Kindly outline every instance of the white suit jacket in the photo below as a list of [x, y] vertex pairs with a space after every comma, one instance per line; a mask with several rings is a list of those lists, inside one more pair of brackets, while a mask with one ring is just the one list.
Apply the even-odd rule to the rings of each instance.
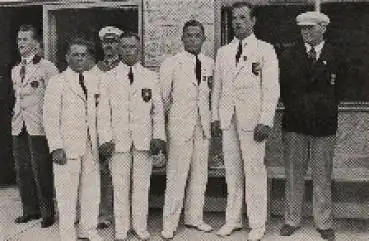
[[273, 45], [260, 40], [258, 40], [253, 34], [246, 39], [246, 44], [243, 48], [243, 52], [237, 65], [235, 57], [238, 49], [238, 40], [236, 39], [229, 44], [220, 48], [217, 53], [214, 86], [214, 90], [212, 96], [212, 121], [220, 120], [221, 128], [225, 129], [229, 128], [233, 114], [236, 112], [237, 127], [245, 131], [253, 131], [257, 124], [263, 124], [272, 127], [277, 103], [280, 95], [279, 84], [279, 70], [278, 61]]
[[90, 137], [92, 145], [93, 156], [97, 159], [98, 155], [97, 150], [97, 110], [100, 96], [99, 87], [101, 72], [96, 66], [90, 70], [83, 73], [87, 92], [87, 101], [79, 82], [78, 74], [69, 68], [65, 71], [51, 79], [46, 91], [44, 106], [44, 125], [47, 139], [49, 144], [50, 152], [60, 148], [65, 149], [68, 159], [78, 158], [84, 155], [86, 150], [86, 146], [88, 142], [88, 136]]
[[199, 86], [195, 74], [196, 56], [184, 51], [168, 58], [161, 64], [160, 71], [160, 79], [163, 102], [168, 116], [168, 134], [170, 138], [177, 138], [184, 141], [190, 139], [193, 135], [193, 131], [199, 116], [199, 114], [204, 135], [207, 138], [211, 138], [210, 129], [211, 113], [209, 104], [210, 84], [213, 80], [213, 76], [214, 60], [200, 53], [198, 57], [201, 62], [201, 82]]
[[28, 134], [33, 135], [45, 135], [42, 117], [42, 108], [44, 100], [44, 95], [46, 87], [50, 78], [51, 77], [59, 73], [59, 72], [53, 63], [40, 57], [35, 57], [30, 59], [26, 66], [25, 79], [24, 77], [23, 83], [20, 76], [21, 64], [14, 66], [11, 72], [11, 76], [13, 83], [13, 87], [15, 94], [15, 99], [16, 99], [13, 111], [12, 124], [12, 135], [19, 135], [22, 129], [24, 121]]
[[105, 73], [101, 83], [101, 95], [98, 113], [98, 123], [99, 143], [101, 144], [112, 140], [115, 144], [115, 152], [128, 152], [133, 144], [137, 150], [150, 150], [150, 140], [157, 139], [166, 140], [163, 106], [160, 94], [158, 78], [157, 74], [138, 63], [133, 67], [133, 72], [134, 80], [131, 86], [128, 76], [129, 67], [121, 62], [117, 67]]

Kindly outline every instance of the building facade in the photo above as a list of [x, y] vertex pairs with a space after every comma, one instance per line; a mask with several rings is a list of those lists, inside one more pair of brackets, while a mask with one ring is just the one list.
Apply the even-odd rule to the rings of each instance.
[[[218, 48], [232, 40], [233, 36], [231, 25], [231, 4], [237, 0], [99, 0], [60, 1], [40, 0], [10, 0], [0, 2], [0, 52], [2, 56], [0, 60], [0, 79], [2, 86], [0, 93], [0, 104], [3, 109], [9, 109], [10, 98], [5, 86], [9, 83], [9, 70], [19, 59], [16, 46], [16, 35], [18, 27], [22, 24], [32, 24], [38, 28], [43, 39], [44, 53], [45, 57], [54, 62], [61, 71], [65, 67], [64, 56], [67, 42], [73, 35], [82, 33], [94, 39], [98, 45], [98, 32], [101, 27], [107, 25], [114, 25], [124, 30], [128, 30], [138, 33], [142, 40], [142, 61], [145, 66], [157, 70], [164, 58], [179, 51], [182, 47], [180, 39], [183, 23], [190, 19], [196, 19], [204, 24], [207, 38], [203, 50], [208, 55], [214, 57]], [[300, 36], [294, 18], [303, 11], [312, 10], [322, 11], [330, 16], [331, 20], [327, 34], [328, 39], [346, 51], [350, 67], [350, 80], [346, 85], [345, 103], [340, 107], [339, 129], [334, 168], [338, 181], [363, 183], [369, 180], [369, 107], [367, 103], [369, 99], [369, 37], [369, 1], [341, 0], [244, 0], [255, 4], [257, 20], [255, 31], [258, 37], [274, 44], [278, 54], [285, 48], [293, 44]], [[352, 201], [347, 191], [352, 188], [338, 183], [335, 187], [337, 192], [343, 191], [342, 197], [335, 196], [335, 201], [343, 203], [335, 210], [342, 216], [353, 216], [351, 209], [356, 208], [356, 216], [369, 217], [369, 197], [365, 194]], [[274, 134], [267, 146], [267, 160], [271, 178], [281, 176], [283, 163], [280, 128], [280, 118], [281, 106], [276, 117]], [[9, 115], [3, 115], [1, 121], [4, 135], [1, 141], [1, 170], [10, 170], [11, 148], [10, 133], [6, 127], [10, 120]], [[222, 167], [217, 163], [217, 169], [211, 173], [216, 179], [209, 181], [209, 185], [222, 185], [225, 193], [225, 182], [217, 178], [222, 178]], [[153, 194], [162, 192], [164, 183], [159, 175], [153, 185]], [[276, 188], [272, 195], [282, 199], [281, 188]], [[351, 201], [357, 205], [338, 210], [346, 203]], [[210, 188], [208, 196], [223, 196]], [[220, 139], [211, 145], [214, 150], [219, 150]], [[102, 59], [102, 50], [98, 48], [97, 57]], [[275, 207], [276, 212], [281, 210], [277, 203]], [[359, 184], [355, 188], [359, 190], [364, 187]], [[279, 186], [278, 182], [274, 182], [273, 186]], [[164, 174], [161, 170], [157, 174]], [[360, 212], [363, 207], [366, 211]]]

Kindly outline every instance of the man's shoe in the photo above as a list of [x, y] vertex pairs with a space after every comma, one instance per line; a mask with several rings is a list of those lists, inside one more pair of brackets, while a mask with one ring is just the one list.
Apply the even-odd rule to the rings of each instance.
[[109, 220], [106, 220], [99, 222], [97, 226], [98, 229], [104, 229], [108, 228], [111, 224], [113, 222], [107, 221]]
[[136, 235], [140, 238], [139, 239], [143, 240], [147, 240], [150, 239], [150, 233], [146, 230], [144, 231], [136, 231]]
[[234, 231], [238, 231], [242, 229], [242, 226], [235, 226], [226, 224], [224, 225], [218, 230], [216, 234], [219, 236], [223, 237], [231, 235]]
[[36, 220], [41, 218], [41, 215], [37, 214], [35, 215], [28, 215], [20, 216], [15, 219], [15, 223], [19, 223], [18, 224], [22, 223], [26, 223], [32, 220]]
[[81, 235], [81, 233], [78, 237], [78, 239], [86, 239], [90, 241], [104, 241], [104, 239], [96, 232], [91, 232], [87, 235]]
[[213, 230], [211, 226], [208, 224], [204, 222], [202, 222], [197, 225], [186, 224], [184, 225], [188, 228], [194, 228], [200, 231], [207, 232], [211, 232]]
[[326, 240], [333, 241], [335, 240], [335, 233], [333, 229], [317, 229], [317, 230], [320, 234], [322, 238]]
[[173, 239], [174, 235], [174, 232], [172, 231], [167, 230], [163, 230], [161, 233], [161, 237], [166, 240], [171, 239]]
[[299, 227], [295, 226], [291, 226], [287, 224], [285, 224], [285, 226], [284, 224], [280, 230], [280, 235], [283, 236], [290, 236], [296, 231], [301, 228], [298, 226]]
[[55, 223], [55, 219], [52, 215], [52, 217], [48, 217], [43, 219], [41, 222], [41, 228], [47, 228], [51, 226]]

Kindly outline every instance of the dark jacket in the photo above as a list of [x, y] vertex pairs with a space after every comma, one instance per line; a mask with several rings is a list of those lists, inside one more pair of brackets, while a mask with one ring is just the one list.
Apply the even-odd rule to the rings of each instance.
[[284, 131], [294, 132], [314, 136], [324, 136], [335, 135], [337, 130], [338, 105], [343, 96], [343, 81], [345, 81], [345, 74], [347, 71], [344, 56], [335, 48], [330, 44], [326, 42], [318, 59], [315, 63], [309, 60], [304, 45], [300, 43], [289, 49], [284, 52], [281, 57], [280, 62], [281, 99], [285, 107], [282, 122], [282, 127]]

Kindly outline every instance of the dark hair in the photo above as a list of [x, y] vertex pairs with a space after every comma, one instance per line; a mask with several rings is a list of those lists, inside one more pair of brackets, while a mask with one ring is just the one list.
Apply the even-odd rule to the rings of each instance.
[[232, 4], [232, 12], [235, 8], [239, 8], [246, 7], [250, 9], [250, 17], [255, 17], [255, 12], [254, 5], [250, 4], [252, 3], [244, 2], [243, 2], [239, 1], [241, 2], [236, 2]]
[[196, 20], [190, 20], [186, 22], [183, 27], [182, 32], [183, 34], [187, 29], [187, 28], [191, 26], [200, 27], [201, 30], [203, 34], [205, 33], [203, 24]]
[[138, 41], [140, 41], [140, 38], [138, 34], [131, 31], [125, 31], [120, 35], [120, 39], [125, 38], [129, 38], [133, 37]]
[[67, 47], [66, 49], [67, 53], [71, 50], [71, 46], [76, 45], [80, 45], [85, 46], [87, 47], [87, 51], [94, 57], [95, 57], [95, 45], [93, 41], [84, 37], [78, 36], [73, 38], [68, 42]]
[[24, 32], [31, 31], [32, 33], [32, 38], [37, 41], [39, 42], [41, 39], [36, 28], [33, 26], [29, 24], [25, 24], [20, 26], [18, 32]]

